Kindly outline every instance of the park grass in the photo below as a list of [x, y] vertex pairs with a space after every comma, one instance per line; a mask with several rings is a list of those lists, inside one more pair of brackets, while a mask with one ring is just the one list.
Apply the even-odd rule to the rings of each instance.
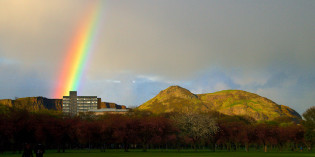
[[[49, 150], [44, 155], [44, 157], [315, 157], [315, 153], [305, 152], [266, 152], [268, 153], [260, 152], [231, 152], [221, 151], [217, 152], [205, 151], [186, 151], [188, 150], [180, 151], [173, 150], [163, 151], [151, 150], [147, 152], [143, 152], [140, 150], [132, 150], [128, 152], [125, 152], [121, 150], [110, 150], [105, 152], [101, 152], [98, 150], [92, 150], [90, 153], [86, 150], [70, 150], [65, 153], [56, 153], [56, 151]], [[0, 154], [1, 157], [18, 157], [23, 156], [20, 154], [4, 153], [6, 154]]]

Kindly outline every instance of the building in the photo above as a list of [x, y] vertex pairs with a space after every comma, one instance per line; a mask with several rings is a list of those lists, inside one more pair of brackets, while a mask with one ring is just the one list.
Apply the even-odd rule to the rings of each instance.
[[92, 112], [96, 115], [113, 114], [124, 114], [128, 112], [130, 110], [126, 109], [122, 109], [108, 108], [103, 108], [101, 109], [90, 109], [89, 112]]
[[62, 105], [62, 109], [63, 113], [73, 116], [79, 115], [79, 113], [89, 112], [93, 112], [97, 115], [108, 113], [114, 113], [123, 114], [129, 111], [128, 110], [124, 105], [118, 105], [114, 103], [102, 102], [101, 103], [101, 98], [97, 98], [97, 96], [77, 96], [77, 91], [70, 91], [68, 96], [63, 96]]
[[63, 112], [72, 115], [72, 116], [77, 115], [81, 112], [88, 112], [88, 110], [93, 109], [97, 109], [98, 107], [98, 100], [97, 96], [77, 96], [77, 91], [70, 91], [70, 92], [69, 96], [63, 96]]

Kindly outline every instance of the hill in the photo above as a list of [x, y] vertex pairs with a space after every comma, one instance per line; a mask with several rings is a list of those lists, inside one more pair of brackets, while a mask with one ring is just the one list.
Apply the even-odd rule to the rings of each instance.
[[0, 105], [9, 106], [7, 107], [12, 107], [20, 109], [25, 109], [33, 112], [45, 109], [56, 110], [62, 111], [62, 99], [50, 99], [43, 97], [26, 97], [24, 98], [19, 98], [15, 100], [7, 99], [1, 99], [0, 101]]
[[279, 105], [272, 101], [266, 98], [260, 96], [256, 94], [240, 90], [226, 90], [213, 93], [201, 94], [193, 94], [188, 90], [179, 86], [172, 86], [162, 91], [156, 96], [138, 107], [139, 110], [148, 110], [156, 114], [168, 112], [202, 112], [217, 111], [224, 114], [229, 115], [243, 115], [251, 117], [257, 120], [270, 120], [281, 117], [289, 117], [293, 119], [301, 119], [301, 116], [294, 110], [284, 105]]

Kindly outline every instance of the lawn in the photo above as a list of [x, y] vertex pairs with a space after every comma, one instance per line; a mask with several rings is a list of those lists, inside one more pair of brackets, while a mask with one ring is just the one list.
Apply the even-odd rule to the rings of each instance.
[[[199, 151], [182, 151], [178, 152], [174, 150], [167, 151], [161, 152], [163, 151], [154, 151], [142, 152], [139, 150], [133, 150], [129, 152], [125, 152], [118, 150], [112, 150], [105, 152], [101, 152], [97, 150], [94, 150], [90, 152], [90, 153], [86, 151], [68, 151], [65, 153], [56, 153], [56, 151], [49, 151], [43, 155], [45, 156], [43, 157], [105, 157], [158, 157], [162, 156], [169, 157], [177, 157], [181, 156], [186, 157], [315, 157], [315, 153], [303, 152], [270, 152], [266, 153], [262, 152], [247, 152], [249, 153], [243, 152], [221, 152]], [[19, 154], [6, 153], [4, 154], [0, 154], [0, 156], [6, 157], [20, 157], [23, 155]]]

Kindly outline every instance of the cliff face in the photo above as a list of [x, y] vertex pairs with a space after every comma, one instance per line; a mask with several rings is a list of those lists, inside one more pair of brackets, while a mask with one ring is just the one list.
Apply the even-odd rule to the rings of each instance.
[[238, 90], [229, 90], [221, 91], [213, 93], [201, 94], [193, 94], [188, 90], [178, 86], [172, 86], [162, 91], [155, 97], [138, 107], [139, 110], [148, 110], [152, 112], [157, 114], [167, 112], [200, 112], [217, 111], [224, 114], [231, 115], [244, 115], [249, 116], [257, 120], [271, 120], [280, 117], [285, 116], [289, 117], [293, 119], [300, 119], [301, 117], [297, 112], [292, 109], [288, 107], [283, 105], [279, 105], [268, 99], [260, 96], [256, 94], [244, 91]]
[[126, 109], [126, 106], [122, 105], [118, 105], [115, 103], [105, 102], [101, 102], [100, 107], [99, 105], [99, 109], [106, 108], [122, 109]]
[[15, 100], [7, 99], [1, 99], [0, 101], [0, 105], [4, 105], [9, 107], [13, 107], [21, 109], [25, 109], [29, 111], [38, 111], [44, 109], [49, 109], [62, 111], [62, 99], [50, 99], [42, 97], [26, 97], [24, 98], [19, 98]]

